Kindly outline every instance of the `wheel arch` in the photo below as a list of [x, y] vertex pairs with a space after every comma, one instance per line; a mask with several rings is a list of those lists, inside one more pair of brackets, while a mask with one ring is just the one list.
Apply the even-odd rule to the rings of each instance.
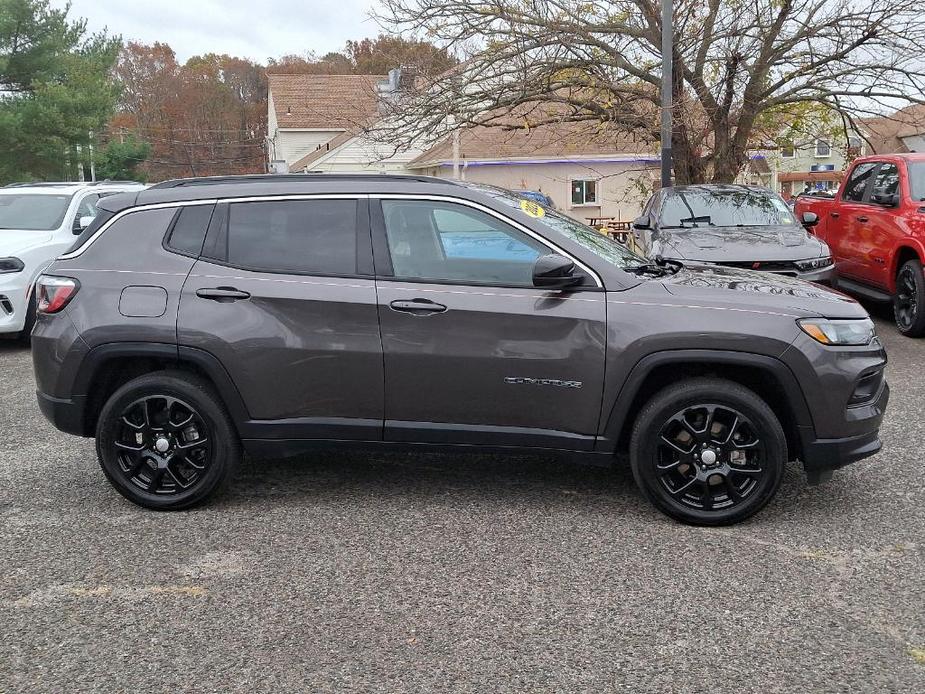
[[914, 245], [911, 240], [905, 239], [896, 249], [893, 255], [890, 271], [890, 275], [891, 291], [895, 291], [895, 283], [896, 277], [902, 265], [911, 260], [918, 260], [925, 263], [925, 253], [921, 247]]
[[84, 397], [83, 435], [93, 437], [97, 419], [104, 403], [117, 388], [138, 376], [169, 369], [180, 369], [199, 375], [212, 385], [226, 407], [236, 428], [249, 418], [243, 399], [227, 371], [216, 357], [208, 352], [199, 349], [159, 343], [110, 343], [95, 347], [88, 352], [75, 378], [73, 392]]
[[629, 438], [638, 413], [649, 399], [666, 386], [683, 379], [710, 376], [735, 382], [750, 389], [767, 402], [781, 423], [786, 435], [790, 459], [796, 459], [802, 455], [804, 441], [810, 440], [814, 434], [814, 427], [810, 411], [800, 386], [792, 371], [781, 360], [769, 356], [750, 353], [718, 350], [669, 350], [651, 354], [639, 360], [629, 373], [604, 424], [598, 443], [599, 450], [617, 454], [628, 450]]

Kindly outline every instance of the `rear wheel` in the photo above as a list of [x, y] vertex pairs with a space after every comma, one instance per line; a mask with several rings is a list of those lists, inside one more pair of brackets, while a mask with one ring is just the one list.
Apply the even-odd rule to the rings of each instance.
[[108, 479], [121, 494], [138, 505], [157, 510], [179, 510], [199, 504], [215, 493], [226, 483], [241, 459], [241, 447], [234, 427], [223, 405], [208, 382], [192, 374], [165, 371], [146, 375], [126, 383], [113, 394], [102, 408], [97, 426], [96, 439], [99, 462]]
[[902, 334], [911, 337], [918, 337], [925, 334], [925, 278], [923, 278], [923, 268], [921, 262], [915, 258], [904, 263], [897, 274], [896, 283], [896, 292], [894, 296], [894, 314], [896, 325]]
[[644, 494], [658, 509], [681, 522], [699, 525], [728, 525], [744, 520], [763, 508], [775, 495], [782, 479], [787, 457], [786, 440], [781, 425], [768, 405], [753, 392], [735, 383], [719, 379], [698, 378], [667, 387], [652, 398], [640, 413], [634, 426], [630, 446], [631, 467], [637, 483]]

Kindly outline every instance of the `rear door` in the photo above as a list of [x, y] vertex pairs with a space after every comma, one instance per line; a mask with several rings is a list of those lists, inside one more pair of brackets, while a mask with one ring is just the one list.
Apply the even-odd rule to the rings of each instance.
[[355, 196], [294, 196], [283, 198], [257, 198], [218, 204], [200, 260], [195, 264], [183, 289], [177, 335], [181, 346], [204, 350], [218, 358], [239, 390], [252, 421], [251, 434], [263, 438], [380, 440], [383, 415], [382, 360], [368, 221], [368, 200]]
[[536, 258], [558, 250], [497, 212], [463, 200], [409, 197], [371, 201], [380, 320], [385, 357], [385, 440], [462, 444], [519, 445], [586, 450], [593, 448], [600, 413], [606, 336], [606, 301], [599, 281], [588, 272], [587, 287], [576, 291], [550, 291], [533, 287], [532, 270]]
[[832, 250], [839, 274], [858, 279], [863, 279], [870, 233], [870, 208], [869, 199], [871, 187], [879, 162], [863, 162], [854, 167], [842, 190], [841, 200], [830, 208], [829, 230], [826, 240]]

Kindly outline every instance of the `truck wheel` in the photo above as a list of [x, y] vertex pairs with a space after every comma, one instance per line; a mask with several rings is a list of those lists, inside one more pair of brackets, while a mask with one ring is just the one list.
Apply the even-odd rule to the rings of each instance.
[[923, 278], [923, 268], [921, 262], [915, 258], [904, 263], [897, 274], [896, 285], [896, 293], [894, 297], [894, 312], [895, 322], [901, 334], [910, 337], [918, 337], [925, 334], [925, 278]]
[[241, 459], [241, 445], [234, 427], [223, 405], [208, 382], [190, 373], [175, 371], [161, 371], [136, 378], [116, 390], [102, 408], [96, 428], [96, 445], [99, 462], [107, 478], [120, 494], [138, 505], [155, 510], [180, 510], [199, 504], [219, 490], [228, 480]]
[[786, 438], [778, 420], [768, 405], [752, 391], [738, 384], [721, 379], [695, 378], [667, 387], [654, 396], [638, 415], [631, 437], [630, 458], [633, 475], [643, 494], [660, 510], [681, 522], [698, 525], [726, 525], [740, 522], [762, 509], [775, 495], [780, 485], [787, 460]]

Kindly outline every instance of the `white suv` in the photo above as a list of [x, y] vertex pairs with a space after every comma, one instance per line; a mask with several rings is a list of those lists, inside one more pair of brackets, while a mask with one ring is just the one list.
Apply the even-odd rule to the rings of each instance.
[[96, 214], [96, 203], [102, 197], [122, 192], [142, 190], [144, 185], [132, 182], [105, 182], [92, 183], [51, 183], [13, 184], [0, 189], [0, 334], [15, 334], [27, 340], [32, 329], [34, 318], [33, 288], [36, 279], [51, 262], [73, 244], [76, 236], [91, 223]]

